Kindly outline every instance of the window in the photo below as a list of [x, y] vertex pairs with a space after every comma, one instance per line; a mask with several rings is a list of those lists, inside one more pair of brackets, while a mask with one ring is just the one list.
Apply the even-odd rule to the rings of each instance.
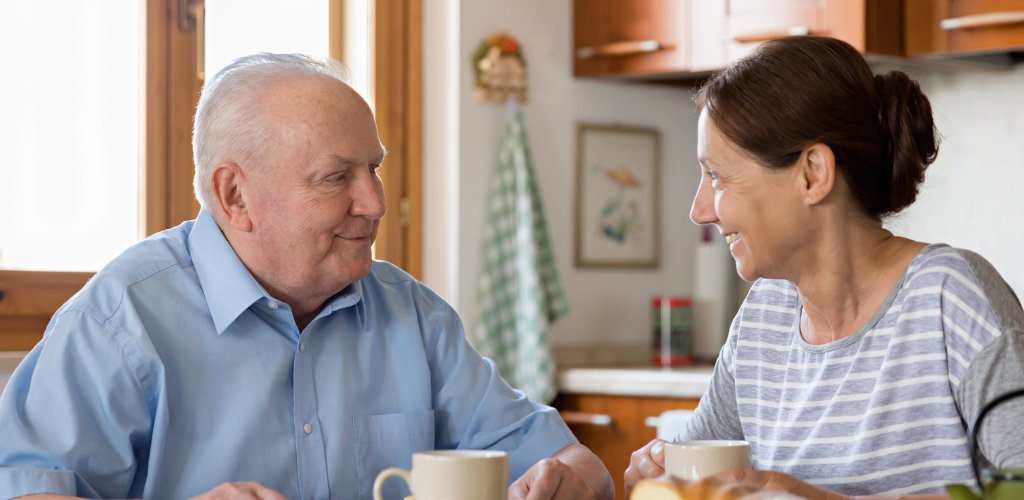
[[8, 75], [0, 80], [0, 149], [4, 156], [0, 163], [0, 269], [51, 271], [96, 271], [139, 239], [138, 211], [140, 50], [140, 16], [138, 0], [116, 0], [88, 3], [77, 0], [48, 0], [44, 2], [5, 2], [0, 9], [0, 46], [19, 48], [0, 51], [0, 64]]
[[[203, 0], [108, 0], [99, 3], [74, 0], [43, 0], [35, 2], [9, 2], [0, 7], [0, 43], [18, 49], [0, 51], [0, 63], [19, 77], [0, 79], [0, 165], [0, 350], [27, 350], [38, 342], [52, 314], [101, 267], [138, 239], [195, 218], [199, 208], [192, 190], [193, 167], [191, 145], [192, 120], [205, 71], [215, 71], [235, 57], [256, 51], [298, 51], [344, 58], [353, 73], [354, 85], [374, 106], [380, 134], [390, 153], [383, 173], [389, 213], [382, 222], [376, 246], [377, 255], [419, 276], [420, 258], [420, 53], [420, 0], [301, 0], [285, 3], [262, 0], [217, 0], [204, 7]], [[222, 33], [234, 33], [235, 41], [222, 38]], [[286, 34], [282, 27], [298, 31]]]

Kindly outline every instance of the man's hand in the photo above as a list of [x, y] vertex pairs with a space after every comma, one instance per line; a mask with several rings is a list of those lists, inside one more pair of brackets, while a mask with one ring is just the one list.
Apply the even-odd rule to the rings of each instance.
[[659, 439], [655, 439], [639, 450], [632, 453], [629, 466], [625, 472], [624, 480], [625, 498], [628, 499], [632, 490], [636, 483], [643, 479], [654, 478], [658, 477], [664, 474], [664, 448], [666, 441]]
[[563, 462], [553, 458], [549, 458], [540, 461], [532, 467], [521, 477], [508, 488], [508, 500], [595, 500], [595, 494], [586, 483], [581, 475]]
[[255, 482], [238, 482], [236, 483], [225, 483], [204, 494], [194, 497], [190, 500], [288, 500], [283, 495], [260, 484]]
[[612, 500], [614, 496], [614, 487], [611, 478], [603, 464], [588, 448], [577, 444], [564, 448], [550, 458], [542, 460], [529, 469], [526, 473], [511, 485], [508, 490], [508, 500]]

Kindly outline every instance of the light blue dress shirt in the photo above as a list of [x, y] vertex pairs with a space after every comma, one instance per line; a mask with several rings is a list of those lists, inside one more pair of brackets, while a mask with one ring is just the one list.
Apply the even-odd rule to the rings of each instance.
[[[531, 402], [504, 382], [493, 365], [467, 344], [459, 318], [443, 300], [404, 272], [385, 262], [375, 262], [370, 275], [334, 296], [303, 333], [298, 331], [289, 306], [270, 297], [249, 274], [207, 211], [196, 219], [140, 242], [113, 261], [55, 314], [42, 340], [16, 370], [0, 400], [0, 500], [41, 491], [95, 498], [138, 498], [187, 499], [230, 481], [258, 481], [292, 499], [370, 499], [373, 480], [382, 469], [394, 466], [409, 468], [413, 451], [451, 448], [504, 450], [510, 455], [510, 480], [515, 480], [536, 462], [577, 441], [553, 409]], [[385, 499], [402, 498], [409, 491], [400, 480], [390, 480], [385, 489]]]

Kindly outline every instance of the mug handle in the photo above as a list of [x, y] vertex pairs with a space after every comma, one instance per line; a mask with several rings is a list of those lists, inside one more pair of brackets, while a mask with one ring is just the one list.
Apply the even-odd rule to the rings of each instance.
[[373, 496], [374, 500], [383, 500], [382, 495], [382, 489], [386, 480], [394, 476], [398, 476], [404, 479], [411, 489], [411, 475], [409, 471], [399, 468], [388, 468], [383, 471], [376, 477], [373, 488]]

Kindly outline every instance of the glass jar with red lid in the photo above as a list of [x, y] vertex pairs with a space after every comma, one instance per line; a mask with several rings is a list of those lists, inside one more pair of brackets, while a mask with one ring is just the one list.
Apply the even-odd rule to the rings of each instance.
[[652, 364], [664, 367], [691, 365], [694, 361], [692, 347], [694, 320], [692, 301], [689, 297], [657, 297], [652, 300]]

